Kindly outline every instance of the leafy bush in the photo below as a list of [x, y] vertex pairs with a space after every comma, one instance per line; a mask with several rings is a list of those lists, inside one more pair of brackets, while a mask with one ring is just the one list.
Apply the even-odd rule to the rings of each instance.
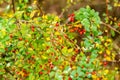
[[[80, 8], [80, 9], [68, 15], [68, 16], [67, 20], [62, 18], [61, 19], [61, 15], [59, 16], [52, 14], [44, 14], [37, 0], [33, 0], [32, 6], [31, 4], [30, 6], [29, 0], [19, 0], [15, 2], [13, 1], [15, 0], [4, 0], [8, 3], [10, 3], [11, 4], [7, 6], [6, 10], [7, 10], [0, 18], [0, 79], [3, 80], [59, 80], [114, 80], [114, 76], [116, 75], [118, 68], [115, 67], [111, 68], [110, 63], [115, 60], [115, 56], [116, 52], [113, 49], [113, 42], [112, 40], [108, 34], [109, 30], [111, 32], [109, 34], [110, 35], [115, 36], [115, 30], [118, 34], [120, 32], [115, 29], [118, 29], [120, 25], [119, 23], [110, 21], [110, 19], [116, 20], [116, 18], [113, 19], [112, 17], [105, 14], [105, 24], [100, 18], [99, 13], [92, 9], [88, 6], [84, 8]], [[63, 14], [67, 9], [78, 1], [74, 2], [73, 0], [67, 0], [67, 4], [65, 8], [62, 13]], [[108, 31], [106, 27], [100, 24], [104, 24], [106, 26], [110, 28]], [[4, 2], [5, 1], [1, 0], [0, 4]], [[11, 8], [13, 11], [12, 13], [10, 10]], [[109, 26], [113, 24], [113, 27]], [[108, 9], [111, 6], [109, 5]]]
[[[61, 23], [61, 19], [57, 16], [52, 14], [44, 15], [41, 17], [37, 17], [32, 19], [32, 14], [35, 14], [31, 12], [31, 16], [25, 16], [27, 17], [23, 19], [22, 20], [24, 11], [19, 11], [15, 13], [12, 17], [7, 18], [1, 17], [0, 20], [0, 71], [1, 79], [3, 80], [7, 78], [8, 79], [12, 80], [16, 79], [21, 80], [54, 80], [73, 80], [82, 80], [86, 79], [101, 80], [101, 79], [105, 80], [109, 79], [113, 80], [114, 77], [109, 74], [110, 73], [107, 66], [108, 61], [110, 61], [114, 60], [115, 54], [112, 50], [112, 40], [108, 38], [109, 37], [103, 35], [103, 33], [100, 28], [100, 25], [101, 21], [97, 11], [96, 13], [94, 10], [87, 6], [86, 8], [82, 8], [74, 13], [70, 14], [68, 18], [67, 23]], [[115, 71], [111, 74], [111, 75], [115, 75]], [[76, 39], [76, 37], [79, 37], [79, 40]]]

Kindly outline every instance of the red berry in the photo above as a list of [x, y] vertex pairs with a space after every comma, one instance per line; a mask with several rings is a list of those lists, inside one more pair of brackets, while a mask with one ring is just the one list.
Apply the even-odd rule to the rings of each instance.
[[74, 32], [75, 30], [74, 29], [70, 29], [70, 32]]
[[36, 57], [33, 55], [30, 57], [34, 59]]
[[8, 48], [5, 48], [5, 51], [8, 51]]
[[120, 21], [118, 24], [119, 28], [120, 26]]
[[76, 15], [73, 13], [71, 14], [69, 14], [68, 17], [74, 17]]
[[57, 62], [58, 58], [58, 57], [56, 57], [55, 59]]
[[74, 28], [75, 31], [79, 30], [78, 29], [78, 27]]
[[69, 37], [65, 34], [64, 37], [67, 38]]
[[108, 55], [104, 54], [104, 58], [105, 57]]
[[47, 68], [44, 68], [44, 70], [47, 70]]
[[94, 71], [93, 70], [92, 75], [95, 75], [97, 73]]
[[36, 28], [33, 26], [31, 26], [31, 28]]
[[50, 47], [51, 46], [46, 46], [46, 50], [48, 50]]
[[76, 14], [72, 13], [71, 16], [74, 17], [75, 15]]
[[65, 48], [63, 47], [65, 46], [61, 46], [61, 49]]
[[86, 31], [87, 30], [83, 29], [82, 32], [85, 33]]
[[21, 72], [16, 72], [16, 74], [19, 74]]
[[58, 27], [56, 26], [60, 26], [59, 25], [58, 21], [55, 26]]
[[104, 61], [103, 64], [105, 66], [107, 66], [108, 62], [106, 61]]
[[40, 71], [39, 74], [42, 75], [43, 73], [44, 72]]
[[19, 38], [19, 41], [22, 41], [22, 38]]
[[81, 36], [83, 33], [83, 32], [79, 32]]
[[48, 70], [47, 73], [48, 75], [50, 72], [50, 70]]
[[53, 69], [54, 67], [53, 63], [52, 65], [51, 63], [50, 68]]
[[78, 47], [77, 49], [76, 47], [75, 52], [78, 53], [79, 51]]
[[73, 56], [71, 58], [72, 61], [75, 61], [75, 58], [77, 57]]
[[69, 76], [68, 80], [72, 80], [71, 76], [70, 78]]
[[79, 34], [81, 31], [79, 28], [78, 30]]
[[40, 65], [40, 68], [42, 68], [42, 65]]
[[34, 33], [34, 28], [32, 28], [31, 29]]
[[69, 20], [70, 22], [74, 22], [74, 17], [70, 17]]
[[31, 25], [31, 29], [34, 33], [34, 28], [36, 27], [32, 26]]
[[29, 40], [25, 40], [26, 44], [28, 41]]
[[11, 51], [14, 53], [16, 52], [16, 49]]
[[84, 66], [81, 67], [84, 68]]
[[11, 39], [13, 36], [12, 34], [9, 35]]

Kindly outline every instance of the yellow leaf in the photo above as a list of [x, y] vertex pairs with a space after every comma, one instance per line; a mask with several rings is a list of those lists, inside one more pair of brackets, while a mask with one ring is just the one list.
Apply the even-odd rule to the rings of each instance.
[[110, 55], [110, 51], [108, 50], [106, 50], [107, 55]]
[[92, 77], [94, 80], [98, 78], [97, 77], [96, 75], [92, 75]]
[[69, 48], [71, 49], [68, 49], [68, 53], [69, 53], [73, 52], [73, 48]]
[[105, 41], [104, 40], [103, 36], [99, 36], [101, 41]]
[[62, 41], [64, 40], [60, 39], [60, 43], [64, 42]]
[[107, 78], [103, 78], [103, 80], [109, 80]]
[[50, 37], [47, 37], [46, 40], [49, 41], [50, 41]]
[[96, 42], [96, 47], [100, 48], [99, 47], [101, 46], [97, 43]]
[[105, 47], [109, 46], [108, 45], [108, 43], [104, 43]]
[[115, 53], [112, 53], [112, 58], [114, 61], [115, 55]]
[[73, 26], [77, 27], [82, 28], [82, 25], [80, 24], [76, 25]]
[[112, 40], [110, 39], [105, 40], [108, 42], [112, 42]]
[[110, 57], [106, 57], [107, 62], [108, 61], [111, 61], [111, 58]]
[[101, 51], [103, 50], [99, 51], [99, 55], [100, 54], [104, 53]]
[[107, 75], [109, 71], [110, 70], [105, 69], [107, 70], [104, 70], [104, 74]]
[[32, 48], [28, 48], [29, 51], [33, 51], [33, 49]]
[[32, 3], [35, 4], [38, 2], [36, 0]]
[[43, 43], [42, 46], [45, 47], [47, 45]]
[[43, 55], [40, 57], [43, 59], [47, 59], [47, 57]]
[[7, 29], [3, 28], [0, 33], [1, 34], [2, 34], [3, 38], [6, 34], [6, 30]]
[[75, 69], [78, 67], [74, 66], [71, 68], [75, 70]]
[[47, 19], [47, 15], [43, 15], [42, 17], [43, 19]]
[[55, 32], [55, 35], [60, 35], [60, 32], [56, 31], [58, 32]]
[[19, 71], [21, 72], [19, 73], [23, 78], [24, 74], [23, 71]]
[[54, 21], [58, 21], [59, 19], [59, 17], [57, 15], [54, 19]]
[[34, 16], [37, 11], [38, 10], [35, 10], [31, 12], [30, 17], [31, 18]]

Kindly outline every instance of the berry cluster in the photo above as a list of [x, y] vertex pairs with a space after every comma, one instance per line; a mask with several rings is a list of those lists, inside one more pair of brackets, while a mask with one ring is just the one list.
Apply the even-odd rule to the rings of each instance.
[[74, 18], [75, 14], [73, 13], [69, 15], [68, 18], [69, 23], [70, 22], [74, 22]]
[[80, 29], [77, 27], [70, 29], [70, 32], [77, 32], [81, 35], [85, 34], [86, 30], [84, 29]]

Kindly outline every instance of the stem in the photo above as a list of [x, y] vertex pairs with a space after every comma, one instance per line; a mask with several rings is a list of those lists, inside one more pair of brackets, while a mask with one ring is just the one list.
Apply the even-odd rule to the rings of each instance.
[[42, 11], [40, 4], [39, 6], [38, 1], [36, 4], [42, 16], [43, 14], [44, 16], [43, 9]]
[[12, 9], [15, 14], [15, 2], [16, 1], [12, 0]]
[[114, 28], [110, 25], [103, 22], [100, 24], [102, 24], [111, 29], [120, 34], [120, 32]]
[[106, 0], [106, 15], [109, 16], [108, 9], [108, 0]]

